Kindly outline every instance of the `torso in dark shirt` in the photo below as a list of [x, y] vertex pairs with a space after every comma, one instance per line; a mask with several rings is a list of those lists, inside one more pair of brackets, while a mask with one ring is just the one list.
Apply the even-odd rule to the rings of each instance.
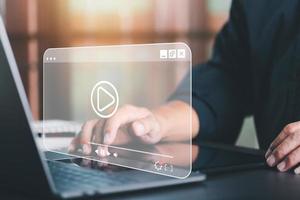
[[234, 0], [232, 6], [229, 20], [217, 37], [214, 48], [212, 58], [206, 63], [195, 67], [193, 71], [193, 106], [200, 119], [200, 133], [198, 138], [204, 140], [217, 140], [222, 142], [233, 143], [236, 139], [245, 116], [254, 115], [258, 139], [261, 148], [266, 149], [287, 123], [300, 121], [300, 0], [290, 0], [286, 1], [278, 0]]
[[276, 0], [269, 1], [253, 0], [244, 2], [244, 6], [249, 35], [250, 59], [252, 71], [253, 114], [254, 114], [258, 136], [261, 146], [266, 147], [282, 129], [286, 124], [296, 121], [300, 121], [300, 1], [296, 0], [280, 1]]

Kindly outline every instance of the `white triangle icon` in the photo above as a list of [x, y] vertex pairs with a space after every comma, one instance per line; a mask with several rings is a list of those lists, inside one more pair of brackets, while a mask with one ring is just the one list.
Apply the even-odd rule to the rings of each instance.
[[[115, 97], [108, 91], [104, 88], [102, 87], [98, 87], [97, 90], [97, 107], [98, 111], [102, 112], [103, 111], [110, 107], [111, 106], [115, 103]], [[110, 100], [107, 104], [103, 105], [101, 105], [101, 96], [102, 96], [104, 95], [110, 99]]]
[[91, 92], [90, 101], [91, 101], [91, 105], [95, 113], [102, 118], [108, 118], [114, 115], [118, 108], [119, 102], [119, 98], [117, 90], [115, 86], [109, 82], [107, 81], [99, 81], [99, 82], [95, 84]]

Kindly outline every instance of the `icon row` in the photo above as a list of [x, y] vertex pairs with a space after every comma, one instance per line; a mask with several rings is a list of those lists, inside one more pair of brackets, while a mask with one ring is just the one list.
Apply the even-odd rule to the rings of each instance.
[[184, 58], [186, 57], [186, 53], [185, 49], [173, 49], [165, 50], [167, 49], [164, 49], [160, 50], [160, 58], [163, 59], [167, 59]]
[[46, 57], [46, 60], [49, 61], [50, 60], [51, 61], [55, 61], [56, 59], [56, 57]]
[[154, 167], [156, 171], [172, 172], [173, 172], [173, 165], [168, 163], [164, 163], [159, 161], [155, 161], [157, 162], [154, 162]]

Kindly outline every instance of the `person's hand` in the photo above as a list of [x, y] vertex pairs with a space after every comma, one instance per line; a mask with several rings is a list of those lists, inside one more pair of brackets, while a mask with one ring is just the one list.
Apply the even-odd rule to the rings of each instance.
[[98, 155], [102, 157], [109, 155], [108, 149], [108, 145], [116, 144], [120, 144], [129, 142], [133, 139], [137, 139], [145, 143], [149, 144], [153, 144], [158, 142], [162, 139], [161, 130], [161, 125], [158, 118], [154, 113], [149, 110], [145, 108], [132, 106], [133, 105], [126, 105], [117, 110], [117, 111], [113, 116], [106, 120], [102, 119], [94, 119], [86, 122], [82, 127], [81, 131], [72, 141], [69, 147], [69, 152], [73, 152], [79, 149], [82, 149], [83, 154], [87, 155], [91, 154], [93, 150], [92, 146], [98, 146]]
[[272, 167], [276, 165], [278, 170], [283, 172], [295, 167], [294, 171], [296, 174], [300, 174], [300, 166], [296, 167], [300, 162], [300, 121], [298, 122], [292, 123], [287, 125], [281, 132], [278, 136], [271, 144], [265, 155], [267, 163], [267, 164]]

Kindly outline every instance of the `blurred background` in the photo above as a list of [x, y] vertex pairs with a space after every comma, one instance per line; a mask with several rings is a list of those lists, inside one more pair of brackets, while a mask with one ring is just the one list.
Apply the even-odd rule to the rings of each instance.
[[[5, 21], [9, 36], [33, 113], [35, 119], [40, 119], [41, 115], [42, 101], [42, 55], [47, 48], [54, 47], [63, 47], [95, 45], [172, 42], [178, 41], [187, 43], [192, 50], [193, 56], [193, 64], [201, 63], [205, 61], [209, 58], [216, 33], [219, 31], [228, 18], [228, 13], [232, 0], [120, 0], [116, 1], [110, 0], [45, 0], [41, 1], [37, 0], [0, 0], [0, 11]], [[239, 139], [238, 144], [246, 146], [252, 146], [257, 147], [253, 126], [252, 119], [247, 119], [242, 132], [243, 136]]]

